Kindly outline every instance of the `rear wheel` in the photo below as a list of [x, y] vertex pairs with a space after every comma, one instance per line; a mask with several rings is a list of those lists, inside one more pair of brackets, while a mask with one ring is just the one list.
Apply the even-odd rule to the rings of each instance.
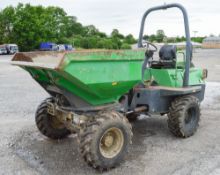
[[48, 98], [42, 102], [39, 106], [36, 112], [35, 119], [37, 127], [42, 134], [52, 139], [61, 139], [66, 137], [71, 133], [56, 117], [49, 114], [48, 115], [47, 108], [47, 101], [52, 102], [53, 102], [53, 98]]
[[106, 112], [98, 114], [93, 121], [88, 122], [83, 129], [79, 132], [80, 151], [83, 157], [87, 163], [97, 169], [104, 170], [117, 166], [123, 159], [128, 149], [128, 146], [131, 142], [132, 135], [131, 125], [124, 116], [116, 112], [112, 111], [110, 112]]
[[200, 106], [198, 98], [197, 98], [193, 96], [186, 96], [175, 99], [172, 103], [168, 115], [168, 126], [170, 130], [175, 136], [185, 138], [192, 136], [196, 131], [199, 125], [200, 115]]

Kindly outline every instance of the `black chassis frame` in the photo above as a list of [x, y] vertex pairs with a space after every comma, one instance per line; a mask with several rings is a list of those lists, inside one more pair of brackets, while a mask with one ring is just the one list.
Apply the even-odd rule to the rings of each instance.
[[138, 107], [145, 106], [146, 108], [145, 112], [148, 114], [164, 114], [169, 112], [169, 109], [173, 100], [179, 97], [190, 95], [194, 96], [199, 99], [200, 103], [204, 98], [204, 94], [206, 85], [204, 84], [200, 84], [202, 85], [188, 87], [186, 88], [172, 88], [162, 87], [152, 86], [145, 88], [137, 88], [133, 90], [132, 99], [131, 97], [130, 101], [128, 96], [128, 101], [126, 104], [129, 106], [124, 106], [124, 109], [126, 109], [126, 112], [132, 111], [135, 112]]
[[153, 114], [164, 114], [169, 112], [169, 109], [173, 100], [179, 97], [190, 95], [194, 96], [199, 99], [200, 103], [204, 99], [204, 95], [206, 84], [201, 84], [201, 85], [179, 88], [175, 88], [159, 86], [137, 87], [133, 89], [127, 94], [123, 96], [122, 100], [117, 103], [108, 104], [100, 106], [92, 106], [71, 93], [68, 93], [66, 90], [51, 86], [44, 87], [48, 93], [55, 98], [63, 96], [67, 100], [69, 104], [68, 106], [60, 105], [60, 108], [67, 111], [75, 112], [79, 114], [85, 113], [96, 112], [103, 110], [116, 110], [125, 114], [135, 113], [136, 112], [140, 113]]

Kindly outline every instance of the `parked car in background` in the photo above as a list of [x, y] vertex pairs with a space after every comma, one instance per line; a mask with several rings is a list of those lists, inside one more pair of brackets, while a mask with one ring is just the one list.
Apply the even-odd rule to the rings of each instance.
[[57, 44], [50, 42], [42, 42], [40, 45], [40, 50], [43, 51], [57, 51], [58, 49], [58, 48]]
[[65, 50], [65, 45], [61, 44], [59, 44], [58, 46], [57, 44], [58, 51], [65, 51], [66, 49]]
[[19, 52], [18, 46], [15, 44], [6, 44], [7, 55], [8, 54], [14, 54], [18, 52]]
[[68, 44], [65, 44], [65, 50], [70, 51], [74, 50], [73, 46]]
[[7, 52], [6, 45], [0, 45], [0, 55], [4, 55], [8, 53]]

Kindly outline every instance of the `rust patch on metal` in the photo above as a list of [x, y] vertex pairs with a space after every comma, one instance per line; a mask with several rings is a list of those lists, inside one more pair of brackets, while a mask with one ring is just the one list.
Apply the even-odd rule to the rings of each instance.
[[30, 56], [26, 55], [22, 53], [16, 53], [14, 57], [13, 56], [12, 61], [22, 61], [29, 62], [33, 62]]
[[[62, 55], [62, 56], [61, 60], [59, 64], [56, 68], [56, 70], [62, 69], [61, 68], [65, 58], [66, 53], [70, 53], [68, 52], [64, 52]], [[73, 52], [72, 50], [71, 52]]]
[[48, 65], [53, 65], [57, 67], [57, 70], [60, 67], [64, 59], [65, 52], [49, 52], [39, 51], [37, 52], [23, 52], [18, 53], [13, 57], [12, 61], [30, 62], [32, 62], [38, 64], [38, 63]]

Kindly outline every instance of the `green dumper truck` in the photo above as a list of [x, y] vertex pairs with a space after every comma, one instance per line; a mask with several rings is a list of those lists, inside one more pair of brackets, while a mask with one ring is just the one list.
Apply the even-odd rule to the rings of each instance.
[[[33, 79], [49, 93], [51, 97], [42, 102], [37, 109], [35, 117], [37, 127], [42, 134], [52, 139], [62, 139], [73, 133], [77, 134], [78, 137], [80, 152], [87, 163], [95, 168], [102, 170], [108, 169], [114, 167], [119, 164], [127, 153], [128, 147], [132, 142], [132, 127], [130, 122], [136, 119], [141, 114], [148, 115], [155, 114], [168, 115], [168, 126], [170, 130], [175, 136], [183, 138], [192, 136], [197, 130], [200, 117], [200, 108], [199, 104], [203, 100], [205, 91], [205, 82], [204, 80], [207, 76], [207, 71], [199, 68], [195, 68], [192, 62], [192, 50], [190, 42], [188, 19], [185, 9], [180, 4], [169, 4], [149, 9], [143, 16], [139, 39], [139, 49], [135, 50], [86, 50], [70, 52], [43, 52], [17, 53], [12, 60], [12, 64], [17, 65], [29, 72]], [[145, 20], [149, 13], [158, 10], [172, 8], [174, 7], [180, 9], [183, 13], [185, 25], [186, 39], [186, 51], [182, 53], [182, 59], [179, 60], [178, 54], [175, 46], [164, 45], [159, 52], [159, 60], [154, 60], [154, 54], [158, 49], [153, 43], [147, 43], [146, 49], [143, 45], [142, 40]]]

